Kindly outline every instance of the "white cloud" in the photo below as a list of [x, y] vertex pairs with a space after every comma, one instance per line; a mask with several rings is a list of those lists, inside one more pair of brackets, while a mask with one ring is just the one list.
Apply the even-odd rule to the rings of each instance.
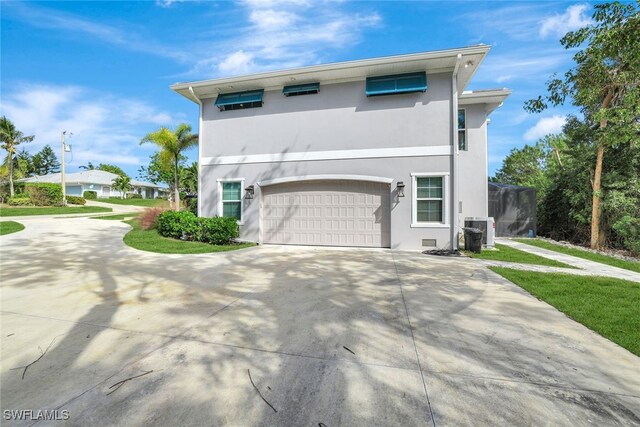
[[513, 79], [521, 83], [528, 80], [534, 81], [538, 81], [541, 75], [545, 76], [554, 72], [564, 63], [570, 61], [572, 56], [570, 52], [560, 48], [547, 49], [530, 50], [525, 54], [515, 53], [489, 55], [480, 68], [474, 80], [477, 82], [482, 82], [503, 83]]
[[226, 56], [224, 60], [218, 64], [218, 67], [221, 72], [227, 74], [247, 74], [254, 68], [253, 55], [240, 50]]
[[592, 23], [592, 21], [586, 13], [590, 9], [590, 5], [586, 4], [570, 5], [562, 15], [557, 14], [542, 21], [539, 31], [539, 35], [544, 38], [550, 35], [557, 36], [562, 36], [568, 32], [576, 30]]
[[17, 128], [28, 135], [35, 135], [34, 141], [24, 146], [29, 152], [34, 153], [49, 143], [55, 150], [60, 145], [60, 131], [66, 130], [74, 134], [68, 141], [73, 147], [71, 168], [90, 161], [94, 163], [104, 162], [121, 165], [138, 165], [148, 160], [140, 158], [139, 142], [145, 134], [161, 125], [172, 125], [176, 122], [169, 113], [159, 110], [143, 101], [127, 98], [120, 98], [107, 94], [99, 93], [77, 86], [61, 86], [30, 84], [17, 85], [13, 91], [4, 93], [0, 110], [13, 121]]
[[255, 25], [262, 30], [271, 31], [282, 30], [294, 24], [299, 18], [297, 14], [285, 11], [277, 11], [270, 9], [265, 10], [255, 10], [250, 13], [249, 20]]
[[560, 133], [566, 121], [566, 116], [555, 115], [550, 117], [542, 118], [532, 127], [527, 130], [523, 136], [526, 141], [535, 141], [547, 135]]

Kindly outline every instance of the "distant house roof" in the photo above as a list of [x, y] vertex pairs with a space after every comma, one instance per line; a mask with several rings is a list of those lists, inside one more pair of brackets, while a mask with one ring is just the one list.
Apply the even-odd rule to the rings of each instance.
[[[100, 170], [89, 170], [78, 172], [65, 174], [65, 180], [66, 184], [87, 184], [112, 185], [114, 179], [118, 177], [118, 174]], [[47, 175], [37, 176], [19, 180], [21, 182], [61, 183], [61, 172]], [[131, 179], [130, 184], [135, 187], [147, 187], [161, 189], [165, 189], [167, 188], [156, 184]]]

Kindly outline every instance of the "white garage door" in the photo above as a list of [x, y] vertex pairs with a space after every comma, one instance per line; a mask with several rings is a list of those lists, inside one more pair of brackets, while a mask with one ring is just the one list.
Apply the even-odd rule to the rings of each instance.
[[262, 216], [263, 224], [263, 242], [275, 244], [381, 247], [389, 247], [390, 211], [389, 201], [390, 193], [388, 184], [358, 181], [309, 181], [274, 185], [262, 188], [263, 194]]

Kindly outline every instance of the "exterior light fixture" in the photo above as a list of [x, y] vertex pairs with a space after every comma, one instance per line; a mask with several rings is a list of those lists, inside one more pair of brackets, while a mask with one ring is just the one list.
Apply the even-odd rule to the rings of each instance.
[[254, 197], [254, 185], [249, 185], [249, 186], [245, 188], [245, 199], [253, 199]]
[[397, 196], [400, 197], [405, 197], [404, 191], [405, 185], [403, 181], [399, 181], [398, 183], [397, 181]]

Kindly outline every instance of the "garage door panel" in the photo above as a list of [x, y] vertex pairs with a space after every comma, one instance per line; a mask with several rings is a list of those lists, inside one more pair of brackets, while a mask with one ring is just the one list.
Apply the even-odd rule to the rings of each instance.
[[389, 247], [389, 186], [385, 184], [353, 181], [313, 181], [307, 182], [280, 184], [263, 188], [263, 243], [346, 246]]

